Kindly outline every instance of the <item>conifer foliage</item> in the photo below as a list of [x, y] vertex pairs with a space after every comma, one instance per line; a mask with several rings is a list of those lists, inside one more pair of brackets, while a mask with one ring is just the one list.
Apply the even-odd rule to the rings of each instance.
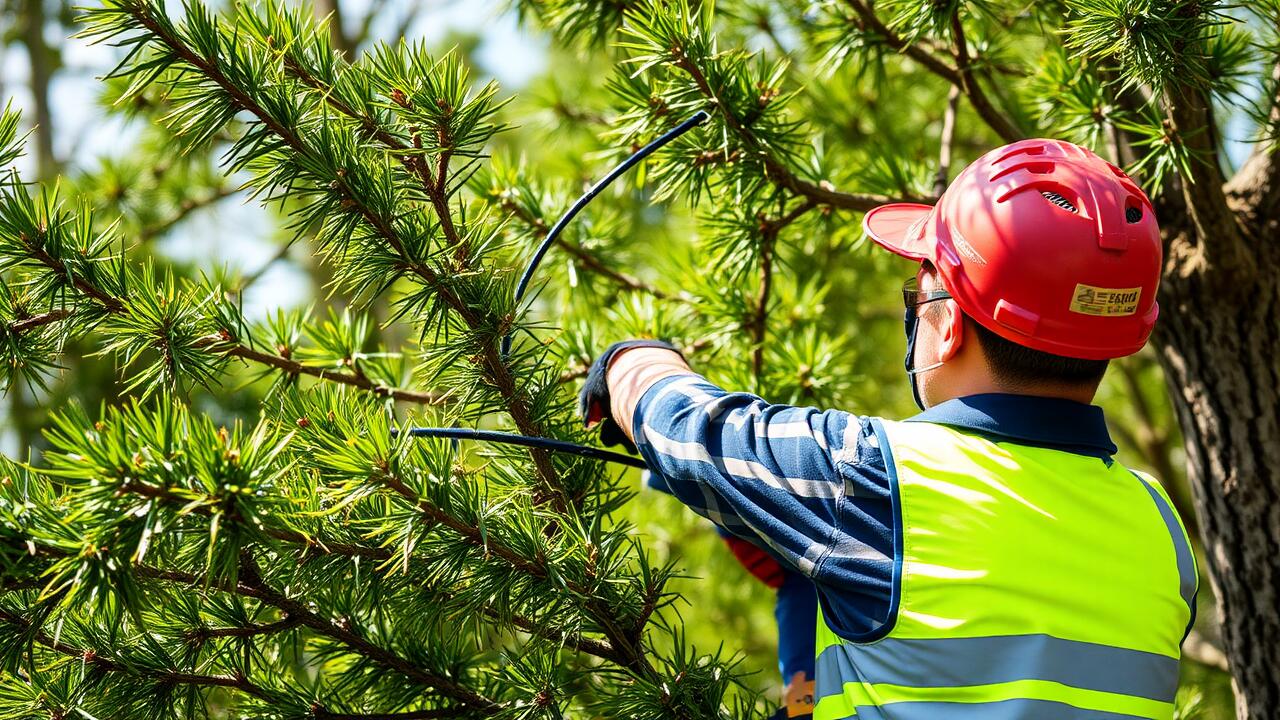
[[[1163, 304], [1174, 328], [1183, 307], [1177, 280], [1252, 264], [1236, 214], [1261, 223], [1280, 205], [1270, 161], [1277, 122], [1274, 79], [1258, 95], [1242, 92], [1243, 79], [1280, 45], [1264, 31], [1280, 16], [1273, 1], [1246, 2], [1236, 23], [1221, 2], [1061, 2], [731, 2], [555, 0], [513, 3], [524, 20], [553, 30], [562, 45], [593, 48], [619, 63], [607, 82], [612, 111], [578, 122], [600, 124], [609, 157], [638, 148], [702, 109], [711, 119], [645, 161], [631, 190], [612, 195], [555, 244], [589, 279], [540, 274], [527, 301], [512, 300], [521, 268], [570, 194], [523, 163], [488, 156], [506, 132], [500, 88], [472, 80], [463, 59], [409, 41], [342, 53], [310, 10], [267, 0], [214, 12], [198, 1], [108, 0], [82, 13], [83, 36], [118, 48], [124, 60], [106, 79], [116, 104], [158, 121], [165, 152], [218, 156], [226, 183], [201, 176], [215, 198], [237, 185], [284, 217], [295, 242], [323, 260], [337, 308], [325, 315], [283, 310], [260, 322], [246, 319], [237, 281], [218, 273], [192, 278], [146, 253], [146, 231], [106, 209], [97, 189], [30, 183], [14, 167], [24, 148], [16, 113], [0, 115], [0, 378], [7, 387], [53, 385], [65, 356], [88, 349], [115, 364], [122, 386], [99, 407], [54, 406], [42, 453], [0, 467], [0, 719], [224, 717], [409, 720], [431, 718], [701, 718], [758, 716], [767, 706], [743, 684], [732, 637], [719, 649], [687, 643], [671, 585], [679, 562], [657, 561], [619, 511], [633, 494], [618, 468], [547, 450], [412, 438], [412, 425], [479, 427], [590, 444], [572, 411], [574, 386], [590, 356], [621, 331], [672, 339], [712, 378], [780, 402], [907, 412], [899, 375], [900, 307], [853, 322], [852, 298], [897, 296], [885, 259], [858, 252], [857, 214], [892, 200], [932, 202], [961, 162], [999, 143], [1043, 133], [1090, 144], [1139, 175], [1155, 197], [1170, 254]], [[683, 272], [671, 280], [614, 261], [631, 251], [608, 239], [640, 221], [646, 203], [662, 203], [697, 231], [677, 251]], [[1259, 136], [1255, 182], [1225, 192], [1214, 107], [1228, 104], [1252, 119]], [[1200, 500], [1265, 471], [1210, 444], [1191, 454]], [[1173, 381], [1198, 389], [1185, 350], [1213, 346], [1170, 331], [1156, 338]], [[1189, 436], [1217, 438], [1210, 392], [1188, 391], [1177, 406]], [[247, 371], [270, 391], [246, 414], [210, 410], [199, 398], [234, 396]], [[1264, 717], [1280, 694], [1274, 676], [1244, 683], [1252, 716]], [[1220, 582], [1248, 564], [1208, 534], [1210, 567]], [[1227, 630], [1233, 661], [1271, 651]], [[1226, 583], [1228, 621], [1249, 604]]]
[[[4, 560], [0, 603], [0, 717], [198, 717], [220, 708], [237, 716], [311, 718], [559, 717], [712, 717], [753, 708], [751, 695], [733, 692], [732, 660], [690, 649], [657, 615], [673, 598], [665, 588], [672, 567], [654, 566], [628, 526], [609, 517], [628, 496], [611, 470], [596, 461], [532, 450], [490, 449], [478, 457], [444, 441], [418, 440], [403, 431], [415, 420], [438, 424], [498, 423], [522, 433], [585, 441], [570, 413], [572, 391], [562, 381], [563, 364], [535, 334], [534, 320], [513, 303], [512, 251], [503, 234], [510, 200], [474, 191], [501, 102], [494, 84], [476, 86], [455, 56], [431, 57], [420, 44], [385, 45], [352, 65], [339, 58], [307, 11], [242, 4], [223, 17], [194, 2], [175, 15], [153, 0], [112, 0], [85, 14], [85, 35], [127, 50], [112, 79], [128, 84], [122, 95], [164, 103], [164, 124], [189, 152], [232, 133], [223, 165], [262, 201], [278, 205], [334, 271], [333, 287], [356, 307], [388, 299], [392, 322], [409, 326], [419, 342], [408, 364], [405, 353], [365, 349], [369, 322], [357, 312], [314, 323], [286, 313], [258, 327], [244, 321], [236, 297], [216, 280], [182, 281], [127, 253], [131, 240], [55, 187], [32, 187], [10, 168], [0, 196], [0, 258], [13, 279], [3, 289], [7, 382], [41, 383], [68, 342], [92, 336], [125, 374], [130, 398], [101, 410], [61, 409], [47, 434], [50, 450], [30, 466], [6, 461], [0, 489]], [[217, 386], [230, 366], [246, 362], [277, 379], [259, 420], [222, 426], [184, 402], [191, 386]], [[0, 127], [5, 166], [22, 151], [11, 112]], [[513, 352], [501, 355], [500, 339], [516, 332]]]

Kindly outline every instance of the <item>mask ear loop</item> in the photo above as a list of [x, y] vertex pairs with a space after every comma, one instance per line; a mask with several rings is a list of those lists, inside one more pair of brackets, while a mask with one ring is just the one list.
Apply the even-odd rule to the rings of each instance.
[[915, 378], [920, 374], [941, 367], [946, 361], [940, 360], [928, 366], [917, 368], [913, 367], [915, 351], [915, 345], [919, 319], [918, 306], [906, 308], [904, 320], [907, 342], [907, 350], [904, 362], [905, 371], [908, 376], [914, 402], [921, 411], [927, 410]]
[[921, 368], [916, 368], [907, 370], [906, 373], [911, 376], [915, 376], [920, 374], [942, 366], [946, 361], [939, 361]]

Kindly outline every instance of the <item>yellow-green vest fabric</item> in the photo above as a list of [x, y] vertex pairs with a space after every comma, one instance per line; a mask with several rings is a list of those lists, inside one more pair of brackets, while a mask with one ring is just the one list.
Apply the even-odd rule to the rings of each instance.
[[1181, 642], [1191, 621], [1197, 574], [1188, 538], [1163, 488], [1153, 479], [1101, 458], [1006, 442], [926, 422], [872, 420], [890, 474], [899, 535], [895, 540], [895, 595], [888, 625], [857, 643], [839, 637], [818, 614], [815, 720], [862, 718], [868, 720], [1102, 720], [1117, 718], [1172, 718]]

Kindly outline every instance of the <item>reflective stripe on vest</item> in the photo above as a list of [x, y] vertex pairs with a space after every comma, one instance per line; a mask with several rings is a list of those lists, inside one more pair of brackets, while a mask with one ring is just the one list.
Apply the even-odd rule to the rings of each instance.
[[1172, 718], [1180, 645], [1190, 620], [1198, 576], [1188, 538], [1166, 494], [1155, 480], [1095, 457], [1003, 442], [930, 423], [871, 421], [887, 461], [900, 536], [895, 548], [895, 604], [889, 626], [858, 643], [838, 637], [818, 613], [815, 720], [970, 720]]

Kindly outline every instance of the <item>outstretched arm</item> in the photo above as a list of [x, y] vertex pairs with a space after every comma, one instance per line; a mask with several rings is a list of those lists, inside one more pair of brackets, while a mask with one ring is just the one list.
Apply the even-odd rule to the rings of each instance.
[[752, 394], [727, 392], [694, 373], [677, 353], [655, 348], [635, 348], [616, 354], [606, 372], [613, 420], [632, 438], [650, 468], [684, 504], [732, 533], [765, 547], [792, 569], [823, 584], [868, 591], [863, 574], [883, 577], [879, 563], [888, 562], [893, 549], [879, 522], [853, 507], [842, 513], [848, 487], [855, 487], [854, 498], [887, 498], [887, 483], [881, 487], [861, 469], [866, 419], [843, 412], [771, 404]]

